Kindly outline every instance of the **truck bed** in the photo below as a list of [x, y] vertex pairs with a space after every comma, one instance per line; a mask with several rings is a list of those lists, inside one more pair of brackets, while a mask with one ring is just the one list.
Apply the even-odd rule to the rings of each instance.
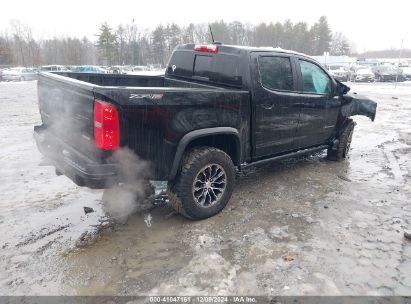
[[154, 172], [153, 179], [168, 181], [178, 143], [185, 134], [193, 130], [220, 127], [229, 127], [238, 131], [244, 144], [249, 142], [250, 100], [248, 91], [205, 85], [157, 76], [67, 73], [41, 73], [39, 77], [39, 104], [43, 125], [37, 128], [38, 133], [44, 134], [52, 148], [51, 157], [61, 162], [61, 158], [72, 166], [78, 166], [86, 170], [88, 166], [109, 165], [112, 151], [98, 149], [94, 143], [94, 123], [93, 119], [94, 101], [99, 100], [113, 104], [119, 110], [121, 136], [119, 146], [131, 148], [139, 157], [152, 163]]

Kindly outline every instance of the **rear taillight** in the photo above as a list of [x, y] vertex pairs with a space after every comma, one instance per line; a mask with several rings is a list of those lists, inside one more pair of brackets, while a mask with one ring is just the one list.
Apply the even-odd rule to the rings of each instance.
[[218, 53], [218, 45], [195, 45], [194, 50], [194, 51], [201, 52], [214, 53]]
[[95, 145], [99, 148], [106, 150], [110, 150], [117, 149], [120, 144], [120, 137], [119, 114], [117, 108], [111, 104], [97, 100], [95, 100], [94, 105], [94, 131]]

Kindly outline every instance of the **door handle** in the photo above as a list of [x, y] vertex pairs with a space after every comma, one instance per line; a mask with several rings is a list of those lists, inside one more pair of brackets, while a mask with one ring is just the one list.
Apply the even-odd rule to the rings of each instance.
[[274, 105], [274, 103], [269, 103], [271, 104], [261, 104], [261, 107], [265, 109], [269, 110], [273, 109]]

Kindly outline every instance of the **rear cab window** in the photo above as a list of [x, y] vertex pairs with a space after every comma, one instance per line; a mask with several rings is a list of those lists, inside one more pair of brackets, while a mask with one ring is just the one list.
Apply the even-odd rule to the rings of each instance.
[[208, 80], [210, 79], [210, 75], [212, 71], [213, 65], [213, 61], [214, 61], [212, 56], [202, 55], [195, 55], [194, 65], [193, 72], [193, 76], [195, 76], [205, 78]]

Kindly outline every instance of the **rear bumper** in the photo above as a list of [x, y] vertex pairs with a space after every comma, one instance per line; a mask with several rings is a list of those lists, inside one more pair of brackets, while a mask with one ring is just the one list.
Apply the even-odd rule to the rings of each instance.
[[118, 181], [118, 168], [116, 164], [105, 164], [95, 162], [66, 144], [41, 126], [35, 126], [33, 135], [38, 148], [43, 155], [50, 160], [57, 170], [71, 179], [75, 183], [80, 186], [84, 186], [96, 189], [101, 189], [109, 187]]
[[356, 76], [355, 79], [355, 81], [361, 82], [362, 81], [366, 81], [364, 82], [370, 81], [374, 81], [375, 79], [375, 77], [371, 76]]

